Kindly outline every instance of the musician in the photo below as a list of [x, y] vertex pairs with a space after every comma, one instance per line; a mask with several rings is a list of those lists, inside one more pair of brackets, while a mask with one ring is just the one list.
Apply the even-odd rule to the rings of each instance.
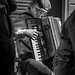
[[[22, 60], [20, 63], [20, 69], [23, 75], [26, 75], [26, 72], [30, 73], [32, 75], [51, 75], [52, 71], [45, 65], [40, 61], [35, 61], [37, 60], [33, 59], [32, 51], [28, 51], [30, 50], [26, 51], [28, 50], [23, 51], [26, 53], [24, 54], [22, 54], [22, 51], [20, 57]], [[35, 19], [43, 16], [44, 15], [44, 11], [48, 11], [51, 7], [49, 0], [46, 0], [47, 1], [48, 1], [46, 5], [45, 2], [46, 4], [45, 0], [39, 0], [33, 0], [30, 4], [28, 8], [30, 10], [27, 12], [25, 12], [21, 14], [18, 18], [22, 19], [31, 18], [35, 18]], [[15, 22], [17, 20], [16, 18]], [[42, 4], [42, 2], [43, 2], [43, 3]], [[44, 8], [44, 9], [43, 10], [43, 8]], [[46, 9], [45, 10], [45, 8], [46, 8]]]
[[[55, 53], [55, 55], [53, 59], [53, 70], [55, 73], [55, 75], [67, 75], [65, 74], [70, 75], [75, 75], [75, 65], [74, 56], [75, 50], [74, 52], [75, 47], [74, 44], [75, 46], [74, 38], [75, 38], [74, 34], [74, 30], [75, 26], [74, 28], [75, 21], [74, 23], [75, 15], [75, 10], [74, 10], [67, 20], [66, 20], [62, 26], [61, 37], [60, 42], [61, 40], [60, 45], [58, 49]], [[31, 57], [31, 59], [27, 58], [29, 60], [21, 62], [21, 69], [22, 73], [26, 74], [24, 73], [27, 71], [31, 73], [31, 74], [36, 75], [41, 75], [39, 74], [38, 74], [39, 73], [40, 72], [36, 70], [40, 67], [36, 68], [35, 69], [35, 65], [34, 63], [34, 67], [32, 63], [33, 63], [33, 60]], [[34, 74], [32, 73], [34, 72], [38, 73], [36, 74]], [[39, 62], [35, 61], [34, 62], [38, 62], [37, 63]], [[39, 64], [38, 66], [40, 66]], [[26, 67], [28, 68], [25, 68]]]

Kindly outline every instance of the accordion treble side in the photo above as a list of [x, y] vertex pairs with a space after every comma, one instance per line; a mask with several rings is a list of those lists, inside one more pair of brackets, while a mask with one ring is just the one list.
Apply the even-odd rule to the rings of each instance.
[[34, 18], [30, 19], [27, 19], [26, 23], [27, 21], [27, 28], [30, 29], [35, 29], [41, 33], [35, 41], [31, 40], [32, 52], [33, 50], [34, 58], [37, 60], [44, 60], [48, 58], [49, 57], [53, 56], [55, 51], [55, 49], [56, 51], [59, 46], [60, 42], [60, 38], [61, 26], [61, 22], [59, 18], [54, 17], [50, 16], [51, 17], [45, 17], [41, 19], [32, 19]]

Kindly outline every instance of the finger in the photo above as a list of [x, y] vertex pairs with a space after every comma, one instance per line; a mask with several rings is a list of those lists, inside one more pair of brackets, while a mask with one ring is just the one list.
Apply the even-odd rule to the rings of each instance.
[[34, 36], [33, 35], [32, 39], [35, 40], [38, 38]]
[[35, 33], [31, 36], [34, 38], [38, 38], [38, 34]]
[[31, 37], [31, 39], [35, 41], [35, 38]]
[[33, 35], [38, 36], [39, 34], [39, 32], [37, 31], [33, 33]]
[[34, 33], [32, 36], [35, 38], [39, 37], [37, 36], [39, 35]]
[[36, 40], [37, 38], [37, 36], [32, 36], [32, 40]]

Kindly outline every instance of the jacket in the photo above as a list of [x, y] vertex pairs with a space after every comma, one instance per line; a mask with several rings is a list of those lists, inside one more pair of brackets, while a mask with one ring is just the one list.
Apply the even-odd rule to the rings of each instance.
[[74, 69], [75, 71], [75, 65], [74, 67], [75, 63], [75, 59], [74, 61], [75, 55], [75, 9], [63, 24], [62, 27], [61, 36], [60, 34], [61, 38], [60, 41], [60, 45], [58, 49], [55, 53], [55, 55], [53, 61], [53, 66], [54, 64], [53, 69], [56, 74], [57, 75], [67, 75], [65, 74], [70, 75], [74, 75], [75, 73]]

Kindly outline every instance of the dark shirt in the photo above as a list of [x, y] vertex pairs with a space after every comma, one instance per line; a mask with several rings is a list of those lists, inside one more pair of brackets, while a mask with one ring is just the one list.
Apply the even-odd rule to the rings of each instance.
[[67, 75], [65, 74], [69, 75], [71, 71], [71, 70], [73, 67], [75, 63], [74, 64], [75, 61], [74, 60], [75, 46], [75, 9], [73, 12], [64, 23], [62, 26], [61, 36], [60, 45], [58, 49], [55, 53], [55, 56], [53, 60], [53, 66], [54, 64], [53, 68], [54, 66], [54, 70], [56, 74], [57, 75]]

